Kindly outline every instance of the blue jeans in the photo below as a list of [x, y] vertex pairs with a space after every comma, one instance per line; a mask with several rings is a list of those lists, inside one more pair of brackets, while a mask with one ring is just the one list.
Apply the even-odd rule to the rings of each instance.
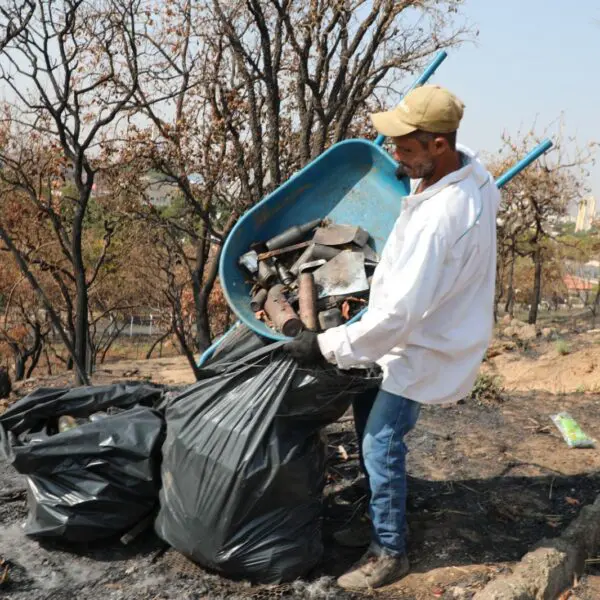
[[361, 462], [369, 482], [371, 497], [369, 511], [373, 526], [373, 541], [371, 547], [375, 552], [396, 556], [405, 553], [406, 503], [407, 491], [405, 458], [408, 451], [403, 438], [416, 424], [420, 411], [420, 404], [409, 399], [380, 390], [376, 394], [372, 392], [358, 397], [353, 403], [353, 408], [356, 430], [361, 448]]

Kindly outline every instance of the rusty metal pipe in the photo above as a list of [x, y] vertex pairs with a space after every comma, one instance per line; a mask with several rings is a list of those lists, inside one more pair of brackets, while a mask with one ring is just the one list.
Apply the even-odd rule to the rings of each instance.
[[299, 302], [299, 316], [304, 326], [311, 331], [317, 331], [318, 326], [316, 305], [317, 297], [317, 293], [314, 280], [312, 273], [302, 273], [299, 278], [298, 296]]
[[310, 246], [313, 243], [310, 241], [300, 242], [300, 243], [285, 247], [275, 250], [261, 253], [257, 255], [257, 261], [266, 260], [271, 258], [278, 257], [285, 254], [299, 250], [303, 250]]
[[292, 274], [297, 275], [299, 271], [299, 267], [303, 264], [312, 260], [312, 253], [314, 250], [314, 244], [311, 244], [306, 248], [292, 266], [291, 265], [290, 271]]
[[265, 244], [270, 251], [294, 244], [299, 241], [309, 232], [321, 224], [322, 219], [317, 219], [307, 223], [293, 226], [269, 240]]
[[288, 270], [282, 263], [276, 262], [276, 268], [278, 275], [280, 281], [286, 286], [290, 286], [293, 282], [294, 278]]
[[257, 279], [260, 285], [265, 288], [268, 289], [277, 282], [277, 272], [272, 265], [265, 261], [260, 261], [258, 264], [258, 272]]
[[252, 311], [255, 312], [262, 310], [266, 300], [268, 294], [267, 290], [263, 288], [256, 292], [251, 299], [250, 306]]
[[288, 337], [295, 337], [302, 329], [302, 323], [298, 316], [288, 302], [284, 294], [285, 286], [279, 284], [274, 286], [269, 290], [265, 304], [264, 309], [276, 328]]

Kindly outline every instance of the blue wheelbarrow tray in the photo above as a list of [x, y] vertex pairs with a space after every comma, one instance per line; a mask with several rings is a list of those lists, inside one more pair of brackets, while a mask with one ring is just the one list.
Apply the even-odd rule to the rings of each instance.
[[220, 281], [227, 301], [240, 320], [258, 334], [274, 340], [288, 339], [258, 319], [250, 307], [251, 284], [238, 265], [239, 257], [247, 251], [253, 242], [267, 240], [288, 228], [314, 219], [327, 217], [337, 224], [348, 224], [360, 226], [371, 234], [369, 244], [380, 254], [400, 212], [403, 198], [409, 194], [408, 179], [398, 180], [395, 173], [397, 164], [388, 153], [371, 141], [357, 139], [340, 142], [326, 151], [242, 216], [227, 238], [220, 259]]

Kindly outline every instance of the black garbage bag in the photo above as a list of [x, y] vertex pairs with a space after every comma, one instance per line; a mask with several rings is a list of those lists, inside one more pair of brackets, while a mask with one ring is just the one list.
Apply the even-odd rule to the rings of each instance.
[[[29, 513], [24, 532], [31, 536], [60, 538], [70, 541], [92, 541], [113, 536], [131, 528], [156, 508], [160, 483], [160, 449], [164, 439], [164, 420], [161, 414], [152, 408], [161, 401], [163, 389], [145, 384], [116, 384], [116, 385], [53, 389], [40, 388], [16, 403], [0, 416], [0, 457], [11, 462], [18, 472], [27, 476]], [[63, 415], [85, 418], [96, 412], [123, 409], [100, 420], [85, 423], [62, 433], [58, 432], [58, 418]]]
[[309, 368], [301, 367], [281, 349], [281, 343], [268, 344], [241, 325], [220, 346], [212, 361], [202, 370], [202, 379], [170, 402], [166, 410], [167, 436], [163, 448], [162, 481], [159, 512], [155, 527], [159, 536], [185, 555], [204, 566], [229, 576], [264, 583], [277, 583], [293, 580], [307, 573], [320, 560], [323, 549], [321, 537], [322, 493], [324, 487], [326, 446], [319, 432], [325, 425], [334, 421], [346, 411], [355, 395], [379, 384], [378, 375], [371, 371], [341, 371], [331, 365], [322, 364]]

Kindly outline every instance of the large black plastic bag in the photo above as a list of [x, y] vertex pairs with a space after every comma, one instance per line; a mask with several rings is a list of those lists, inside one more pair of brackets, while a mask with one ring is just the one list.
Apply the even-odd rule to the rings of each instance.
[[[160, 413], [150, 408], [159, 402], [163, 394], [160, 388], [144, 384], [117, 384], [117, 385], [54, 389], [41, 388], [17, 402], [0, 417], [0, 456], [11, 462], [17, 471], [27, 476], [29, 513], [25, 528], [25, 534], [42, 537], [58, 537], [71, 541], [92, 541], [112, 536], [126, 531], [155, 509], [158, 500], [160, 447], [164, 439], [164, 421]], [[115, 407], [126, 410], [97, 421], [84, 424], [62, 433], [57, 433], [57, 418], [66, 414], [82, 418]]]
[[369, 372], [342, 372], [330, 365], [302, 368], [282, 350], [280, 343], [269, 345], [243, 327], [239, 327], [220, 347], [212, 362], [202, 372], [203, 379], [172, 401], [166, 411], [167, 435], [163, 450], [162, 476], [163, 482], [155, 531], [168, 543], [200, 564], [232, 577], [243, 577], [255, 582], [274, 583], [293, 580], [307, 573], [322, 556], [321, 519], [326, 447], [319, 433], [322, 427], [340, 417], [347, 409], [354, 395], [379, 384], [378, 378]]

